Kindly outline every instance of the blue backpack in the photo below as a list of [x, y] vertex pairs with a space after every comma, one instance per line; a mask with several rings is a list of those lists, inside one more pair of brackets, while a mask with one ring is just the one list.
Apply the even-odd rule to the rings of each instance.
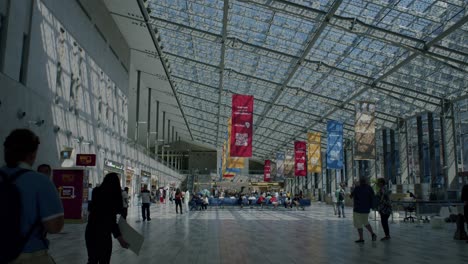
[[0, 170], [0, 232], [1, 236], [0, 243], [0, 264], [8, 263], [16, 259], [20, 255], [33, 232], [40, 222], [39, 221], [30, 228], [26, 235], [23, 235], [21, 231], [22, 204], [21, 199], [21, 194], [15, 182], [19, 177], [30, 170], [25, 169], [21, 169], [10, 176]]

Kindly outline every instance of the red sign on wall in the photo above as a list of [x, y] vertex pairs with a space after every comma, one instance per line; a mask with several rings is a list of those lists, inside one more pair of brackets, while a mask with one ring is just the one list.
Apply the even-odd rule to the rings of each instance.
[[230, 143], [230, 157], [252, 157], [252, 147], [253, 125], [253, 107], [254, 97], [247, 95], [233, 95], [232, 100], [232, 127]]
[[264, 182], [269, 182], [271, 179], [271, 161], [269, 160], [265, 160], [264, 167]]
[[55, 184], [62, 202], [64, 209], [64, 218], [70, 220], [84, 220], [86, 212], [83, 206], [88, 201], [87, 192], [87, 188], [88, 180], [87, 175], [83, 169], [53, 169], [53, 180]]
[[76, 161], [76, 165], [79, 166], [95, 166], [96, 164], [96, 155], [94, 154], [77, 154]]
[[295, 176], [305, 176], [307, 175], [306, 158], [306, 142], [304, 141], [295, 141], [294, 145], [295, 147]]

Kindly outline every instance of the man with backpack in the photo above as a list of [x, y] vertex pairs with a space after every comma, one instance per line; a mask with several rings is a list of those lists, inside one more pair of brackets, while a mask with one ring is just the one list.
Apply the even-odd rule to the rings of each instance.
[[37, 264], [54, 263], [53, 259], [47, 254], [48, 244], [45, 233], [58, 233], [62, 230], [64, 223], [63, 207], [58, 195], [56, 188], [49, 178], [41, 173], [36, 172], [31, 168], [35, 162], [40, 139], [31, 131], [27, 129], [18, 129], [11, 132], [4, 142], [4, 158], [7, 165], [0, 169], [0, 263], [33, 263]]
[[343, 184], [341, 183], [335, 193], [337, 207], [338, 217], [344, 216], [342, 217], [345, 218], [344, 208], [345, 196], [345, 192], [343, 186]]

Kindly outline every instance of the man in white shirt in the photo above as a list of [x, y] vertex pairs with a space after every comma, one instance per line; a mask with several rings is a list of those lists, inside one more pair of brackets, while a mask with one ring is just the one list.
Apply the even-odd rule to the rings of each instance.
[[92, 200], [92, 190], [93, 192], [92, 184], [88, 184], [88, 202], [89, 204]]
[[128, 194], [129, 188], [127, 187], [126, 186], [122, 192], [123, 207], [121, 215], [124, 219], [126, 219], [128, 214], [129, 196]]

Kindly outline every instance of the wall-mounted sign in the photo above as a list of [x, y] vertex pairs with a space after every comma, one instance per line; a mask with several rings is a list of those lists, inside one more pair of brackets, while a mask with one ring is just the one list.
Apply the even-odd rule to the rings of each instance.
[[151, 177], [151, 173], [143, 170], [141, 170], [141, 176], [144, 177]]
[[86, 208], [88, 199], [87, 187], [88, 183], [88, 175], [84, 169], [75, 169], [62, 168], [53, 170], [53, 179], [64, 208], [64, 215], [65, 219], [81, 222], [85, 221], [87, 218], [87, 212]]
[[115, 169], [113, 170], [123, 171], [124, 169], [124, 165], [120, 163], [106, 159], [105, 158], [104, 164], [106, 168], [107, 166], [107, 169]]
[[248, 185], [259, 187], [268, 186], [280, 186], [282, 185], [278, 182], [253, 182]]
[[72, 154], [72, 150], [64, 150], [60, 152], [60, 157], [62, 160], [65, 159], [70, 159]]
[[76, 165], [79, 166], [95, 166], [96, 164], [96, 155], [94, 154], [77, 154], [76, 161]]

